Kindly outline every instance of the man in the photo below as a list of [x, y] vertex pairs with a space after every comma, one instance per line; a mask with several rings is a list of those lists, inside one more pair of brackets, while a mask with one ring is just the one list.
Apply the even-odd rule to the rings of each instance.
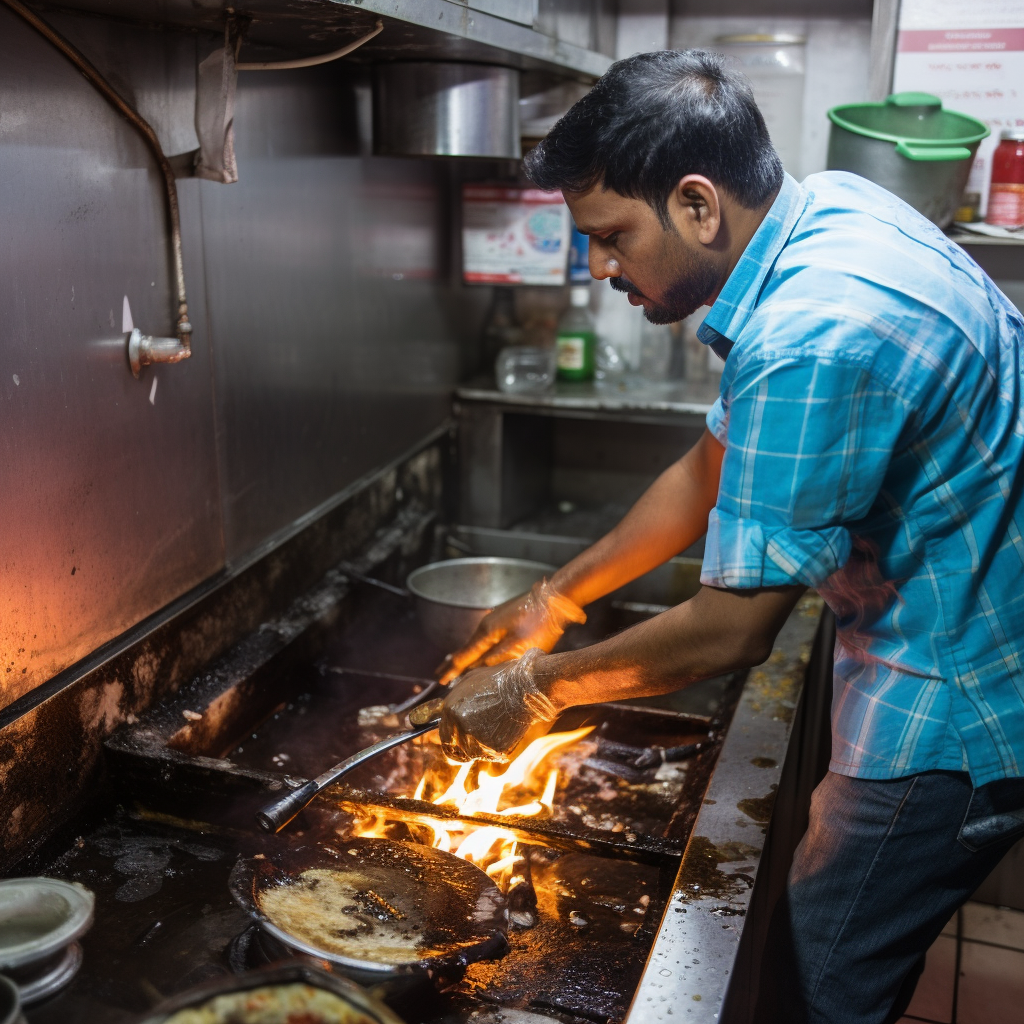
[[[1024, 629], [1024, 402], [1021, 373], [1022, 318], [979, 268], [926, 219], [879, 187], [845, 172], [813, 175], [801, 185], [784, 174], [747, 85], [716, 55], [693, 51], [642, 54], [617, 63], [526, 159], [527, 171], [539, 188], [561, 189], [579, 228], [590, 236], [590, 272], [623, 292], [655, 323], [680, 320], [705, 302], [712, 307], [698, 335], [726, 359], [719, 397], [700, 442], [657, 480], [617, 528], [528, 594], [491, 612], [467, 648], [451, 656], [446, 681], [458, 676], [445, 703], [441, 738], [452, 757], [502, 759], [567, 706], [671, 691], [701, 678], [760, 663], [804, 588], [816, 587], [837, 614], [832, 762], [813, 799], [809, 829], [795, 856], [785, 901], [773, 921], [775, 995], [762, 1014], [766, 1020], [858, 1023], [894, 1020], [905, 1006], [927, 947], [1024, 828], [1024, 675], [1020, 650]], [[582, 621], [584, 606], [678, 553], [707, 532], [701, 593], [670, 611], [585, 650], [548, 655], [568, 621]]]

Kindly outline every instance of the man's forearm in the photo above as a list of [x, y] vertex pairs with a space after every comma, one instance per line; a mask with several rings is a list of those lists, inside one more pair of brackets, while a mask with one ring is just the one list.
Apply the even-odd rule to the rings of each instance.
[[769, 656], [775, 638], [805, 588], [797, 586], [747, 591], [727, 591], [704, 587], [695, 597], [652, 619], [585, 649], [537, 657], [533, 670], [537, 686], [559, 707], [669, 693], [697, 680], [760, 664]]
[[582, 607], [655, 568], [694, 543], [707, 531], [708, 517], [717, 500], [719, 477], [724, 449], [710, 433], [705, 431], [698, 443], [680, 460], [660, 475], [617, 527], [557, 572], [551, 582], [556, 589]]

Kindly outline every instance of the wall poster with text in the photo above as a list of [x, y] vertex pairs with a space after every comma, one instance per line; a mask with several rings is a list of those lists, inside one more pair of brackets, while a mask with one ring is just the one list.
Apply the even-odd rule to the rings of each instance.
[[923, 91], [939, 96], [945, 108], [977, 117], [989, 127], [992, 134], [980, 143], [966, 191], [980, 195], [980, 216], [986, 212], [991, 170], [991, 159], [1002, 129], [1024, 126], [1024, 2], [1020, 0], [902, 0], [894, 68], [893, 91]]

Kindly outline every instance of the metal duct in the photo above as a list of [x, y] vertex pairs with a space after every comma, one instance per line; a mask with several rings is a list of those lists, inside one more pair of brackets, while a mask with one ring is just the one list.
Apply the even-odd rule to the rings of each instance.
[[516, 70], [499, 66], [463, 63], [396, 63], [378, 65], [375, 69], [374, 109], [374, 149], [378, 155], [484, 157], [519, 159], [521, 155], [519, 123], [519, 76]]

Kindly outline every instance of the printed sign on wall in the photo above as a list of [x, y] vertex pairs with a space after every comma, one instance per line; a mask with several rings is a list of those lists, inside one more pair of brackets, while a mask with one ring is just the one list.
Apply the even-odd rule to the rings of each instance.
[[570, 230], [570, 217], [560, 193], [514, 187], [465, 185], [463, 189], [463, 276], [466, 283], [546, 285], [564, 285]]
[[1024, 4], [1019, 0], [902, 0], [894, 73], [893, 91], [923, 91], [939, 96], [945, 108], [974, 116], [985, 123], [993, 133], [980, 144], [966, 192], [980, 194], [980, 216], [985, 214], [991, 171], [991, 158], [1003, 128], [1024, 126]]

